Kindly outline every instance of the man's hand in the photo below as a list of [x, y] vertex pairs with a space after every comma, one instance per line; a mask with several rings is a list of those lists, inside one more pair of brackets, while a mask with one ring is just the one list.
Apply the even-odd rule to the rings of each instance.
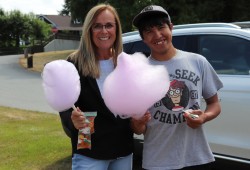
[[148, 112], [147, 112], [139, 119], [135, 118], [131, 118], [131, 128], [133, 129], [134, 133], [138, 134], [139, 135], [143, 133], [145, 133], [146, 129], [146, 125], [151, 118], [151, 114]]
[[184, 109], [184, 116], [186, 120], [188, 126], [194, 129], [200, 127], [205, 121], [204, 122], [204, 117], [205, 115], [203, 111], [199, 110], [189, 110], [191, 109], [185, 111]]

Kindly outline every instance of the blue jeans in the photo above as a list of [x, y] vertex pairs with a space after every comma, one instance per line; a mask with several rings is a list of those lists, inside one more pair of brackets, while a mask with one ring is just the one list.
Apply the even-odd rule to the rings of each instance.
[[127, 156], [115, 159], [109, 160], [99, 160], [87, 157], [82, 155], [76, 154], [74, 154], [72, 160], [72, 170], [132, 170], [132, 164], [133, 154], [131, 154]]

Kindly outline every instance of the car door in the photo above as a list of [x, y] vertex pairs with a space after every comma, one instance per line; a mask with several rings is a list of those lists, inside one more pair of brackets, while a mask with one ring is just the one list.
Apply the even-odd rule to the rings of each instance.
[[[218, 34], [198, 34], [192, 33], [192, 34], [173, 36], [173, 43], [175, 47], [182, 50], [201, 54], [209, 61], [219, 76], [224, 85], [224, 87], [218, 92], [222, 110], [221, 114], [215, 119], [207, 123], [205, 129], [208, 140], [214, 154], [223, 155], [228, 159], [235, 158], [241, 158], [236, 161], [242, 161], [242, 159], [250, 159], [250, 137], [249, 133], [250, 127], [250, 113], [249, 109], [250, 99], [250, 40], [236, 35]], [[205, 102], [203, 99], [202, 104], [202, 109], [205, 109]]]
[[[221, 104], [222, 110], [221, 114], [214, 120], [206, 124], [206, 132], [209, 142], [214, 153], [222, 154], [227, 156], [250, 159], [250, 137], [249, 133], [250, 127], [250, 110], [249, 112], [250, 97], [250, 41], [242, 38], [230, 35], [219, 35], [214, 34], [210, 35], [198, 35], [198, 52], [207, 58], [218, 74], [224, 86], [219, 92], [219, 96]], [[203, 107], [205, 107], [204, 103]]]

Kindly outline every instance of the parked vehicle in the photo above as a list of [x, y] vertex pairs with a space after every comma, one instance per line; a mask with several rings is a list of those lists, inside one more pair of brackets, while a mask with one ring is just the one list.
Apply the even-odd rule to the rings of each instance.
[[[238, 162], [245, 164], [249, 169], [250, 165], [250, 31], [244, 30], [240, 27], [232, 24], [214, 23], [208, 24], [193, 24], [179, 26], [175, 26], [173, 30], [173, 43], [176, 48], [187, 51], [201, 54], [207, 58], [218, 74], [224, 85], [224, 86], [219, 92], [219, 96], [222, 108], [221, 115], [212, 121], [205, 124], [205, 129], [208, 141], [216, 158]], [[139, 35], [138, 31], [131, 33], [127, 33], [123, 35], [124, 52], [131, 54], [135, 52], [143, 52], [146, 56], [150, 56], [150, 49], [144, 44]], [[141, 136], [135, 136], [138, 140], [144, 138]], [[203, 107], [205, 107], [205, 102], [203, 101]]]

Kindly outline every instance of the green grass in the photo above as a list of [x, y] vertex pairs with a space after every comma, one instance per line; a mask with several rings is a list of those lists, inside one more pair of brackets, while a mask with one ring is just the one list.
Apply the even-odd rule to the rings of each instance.
[[70, 140], [65, 134], [62, 128], [59, 115], [46, 113], [23, 110], [5, 107], [0, 107], [0, 170], [52, 170], [59, 169], [66, 170], [70, 169], [71, 165], [71, 149]]
[[[29, 70], [40, 72], [42, 72], [44, 65], [49, 62], [55, 60], [62, 59], [66, 59], [68, 55], [75, 51], [73, 50], [67, 50], [63, 51], [53, 51], [49, 52], [37, 53], [33, 54], [33, 68], [29, 68]], [[26, 59], [23, 55], [20, 59], [20, 65], [24, 67], [25, 68], [27, 68], [27, 57]]]

